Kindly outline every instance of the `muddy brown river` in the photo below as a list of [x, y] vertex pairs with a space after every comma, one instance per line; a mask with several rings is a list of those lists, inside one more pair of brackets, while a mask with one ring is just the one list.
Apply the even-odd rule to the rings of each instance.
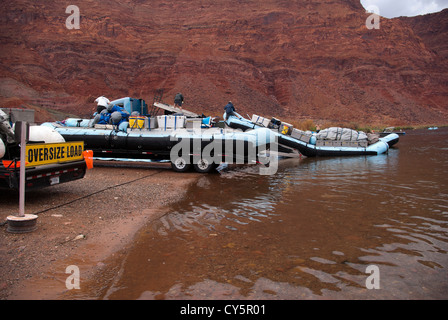
[[214, 175], [203, 175], [190, 189], [186, 197], [173, 206], [170, 213], [153, 223], [142, 228], [129, 251], [109, 267], [111, 272], [106, 272], [93, 283], [71, 293], [71, 298], [90, 299], [326, 299], [448, 299], [448, 129], [442, 128], [434, 131], [426, 130], [408, 131], [387, 155], [343, 158], [298, 159], [281, 161], [277, 174], [270, 176], [259, 176], [257, 167], [236, 168]]

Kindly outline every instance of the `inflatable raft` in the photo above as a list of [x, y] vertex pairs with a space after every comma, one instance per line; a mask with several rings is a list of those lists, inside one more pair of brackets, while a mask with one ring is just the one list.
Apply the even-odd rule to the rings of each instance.
[[281, 121], [274, 119], [267, 121], [267, 119], [254, 115], [252, 120], [244, 119], [238, 115], [229, 117], [226, 121], [227, 125], [233, 128], [244, 130], [253, 130], [259, 128], [267, 127], [274, 132], [279, 145], [285, 146], [297, 150], [303, 155], [307, 157], [351, 156], [368, 155], [377, 155], [386, 153], [390, 147], [399, 142], [399, 136], [394, 133], [388, 134], [387, 136], [378, 138], [373, 144], [366, 140], [330, 140], [324, 139], [320, 140], [317, 133], [304, 132], [293, 128], [287, 124], [282, 127]]
[[[238, 130], [215, 127], [211, 128], [200, 128], [173, 127], [170, 123], [166, 124], [166, 120], [162, 115], [160, 126], [154, 128], [121, 130], [115, 126], [94, 127], [71, 125], [70, 124], [87, 122], [90, 120], [82, 119], [75, 121], [67, 121], [63, 124], [54, 122], [41, 124], [55, 130], [67, 141], [84, 141], [85, 147], [93, 151], [95, 158], [121, 158], [163, 160], [170, 160], [174, 170], [181, 172], [187, 171], [192, 165], [197, 172], [208, 172], [223, 162], [243, 164], [257, 162], [259, 152], [266, 150], [275, 137], [268, 128], [258, 128], [244, 132]], [[183, 122], [179, 118], [176, 123]]]

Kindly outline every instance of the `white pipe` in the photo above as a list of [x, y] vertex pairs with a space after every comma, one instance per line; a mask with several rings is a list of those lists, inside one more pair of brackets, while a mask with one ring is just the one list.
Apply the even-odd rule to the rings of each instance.
[[25, 177], [26, 155], [26, 140], [27, 124], [26, 122], [22, 122], [21, 131], [21, 141], [20, 145], [21, 149], [20, 156], [20, 175], [19, 198], [19, 217], [24, 217], [25, 215]]

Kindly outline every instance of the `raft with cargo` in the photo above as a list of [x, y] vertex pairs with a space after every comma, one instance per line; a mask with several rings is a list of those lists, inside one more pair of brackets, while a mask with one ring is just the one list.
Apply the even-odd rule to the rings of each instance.
[[383, 137], [372, 134], [367, 134], [361, 131], [357, 131], [347, 128], [334, 127], [322, 130], [318, 132], [302, 131], [295, 128], [291, 125], [283, 122], [275, 118], [270, 119], [255, 115], [249, 120], [237, 115], [232, 115], [225, 121], [229, 127], [236, 128], [243, 130], [253, 130], [259, 128], [267, 128], [273, 131], [275, 134], [279, 145], [285, 146], [299, 151], [303, 155], [307, 157], [349, 156], [373, 155], [377, 155], [386, 153], [390, 147], [399, 142], [399, 136], [395, 133], [391, 133]]
[[376, 155], [386, 153], [390, 147], [398, 142], [399, 136], [393, 133], [381, 137], [345, 128], [329, 128], [318, 132], [300, 131], [289, 124], [274, 118], [270, 119], [255, 115], [250, 119], [245, 119], [236, 113], [228, 117], [224, 114], [225, 121], [217, 121], [210, 117], [200, 116], [192, 112], [173, 106], [155, 102], [150, 111], [144, 100], [127, 97], [108, 102], [107, 109], [97, 113], [92, 119], [80, 119], [70, 118], [60, 122], [45, 123], [41, 125], [50, 127], [63, 136], [66, 141], [84, 141], [85, 147], [93, 151], [96, 158], [137, 159], [147, 159], [157, 161], [170, 161], [174, 170], [182, 172], [188, 170], [192, 167], [199, 172], [210, 172], [222, 162], [239, 163], [257, 163], [261, 154], [270, 149], [274, 143], [283, 156], [292, 156], [298, 153], [306, 157], [335, 156]]
[[[148, 113], [148, 107], [144, 101], [127, 97], [109, 102], [110, 111], [117, 105], [120, 111], [104, 112], [110, 118], [105, 124], [97, 115], [92, 119], [81, 119], [69, 118], [62, 122], [49, 122], [42, 124], [53, 129], [63, 136], [66, 141], [84, 141], [85, 147], [93, 151], [95, 158], [134, 159], [141, 159], [159, 161], [170, 161], [173, 169], [180, 172], [187, 171], [192, 167], [197, 171], [203, 173], [212, 171], [222, 162], [245, 164], [255, 164], [258, 160], [258, 154], [269, 146], [270, 131], [265, 128], [258, 128], [244, 132], [240, 130], [220, 126], [209, 117], [202, 117], [198, 115], [172, 106], [159, 103], [153, 105], [158, 109], [152, 111], [152, 115]], [[161, 110], [165, 114], [157, 115]]]

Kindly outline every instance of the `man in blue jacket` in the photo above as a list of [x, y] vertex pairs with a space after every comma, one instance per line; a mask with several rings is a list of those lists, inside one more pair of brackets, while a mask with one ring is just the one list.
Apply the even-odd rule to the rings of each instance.
[[235, 115], [235, 109], [233, 104], [230, 100], [227, 105], [224, 108], [226, 114], [225, 115], [225, 120], [227, 120], [230, 116]]

